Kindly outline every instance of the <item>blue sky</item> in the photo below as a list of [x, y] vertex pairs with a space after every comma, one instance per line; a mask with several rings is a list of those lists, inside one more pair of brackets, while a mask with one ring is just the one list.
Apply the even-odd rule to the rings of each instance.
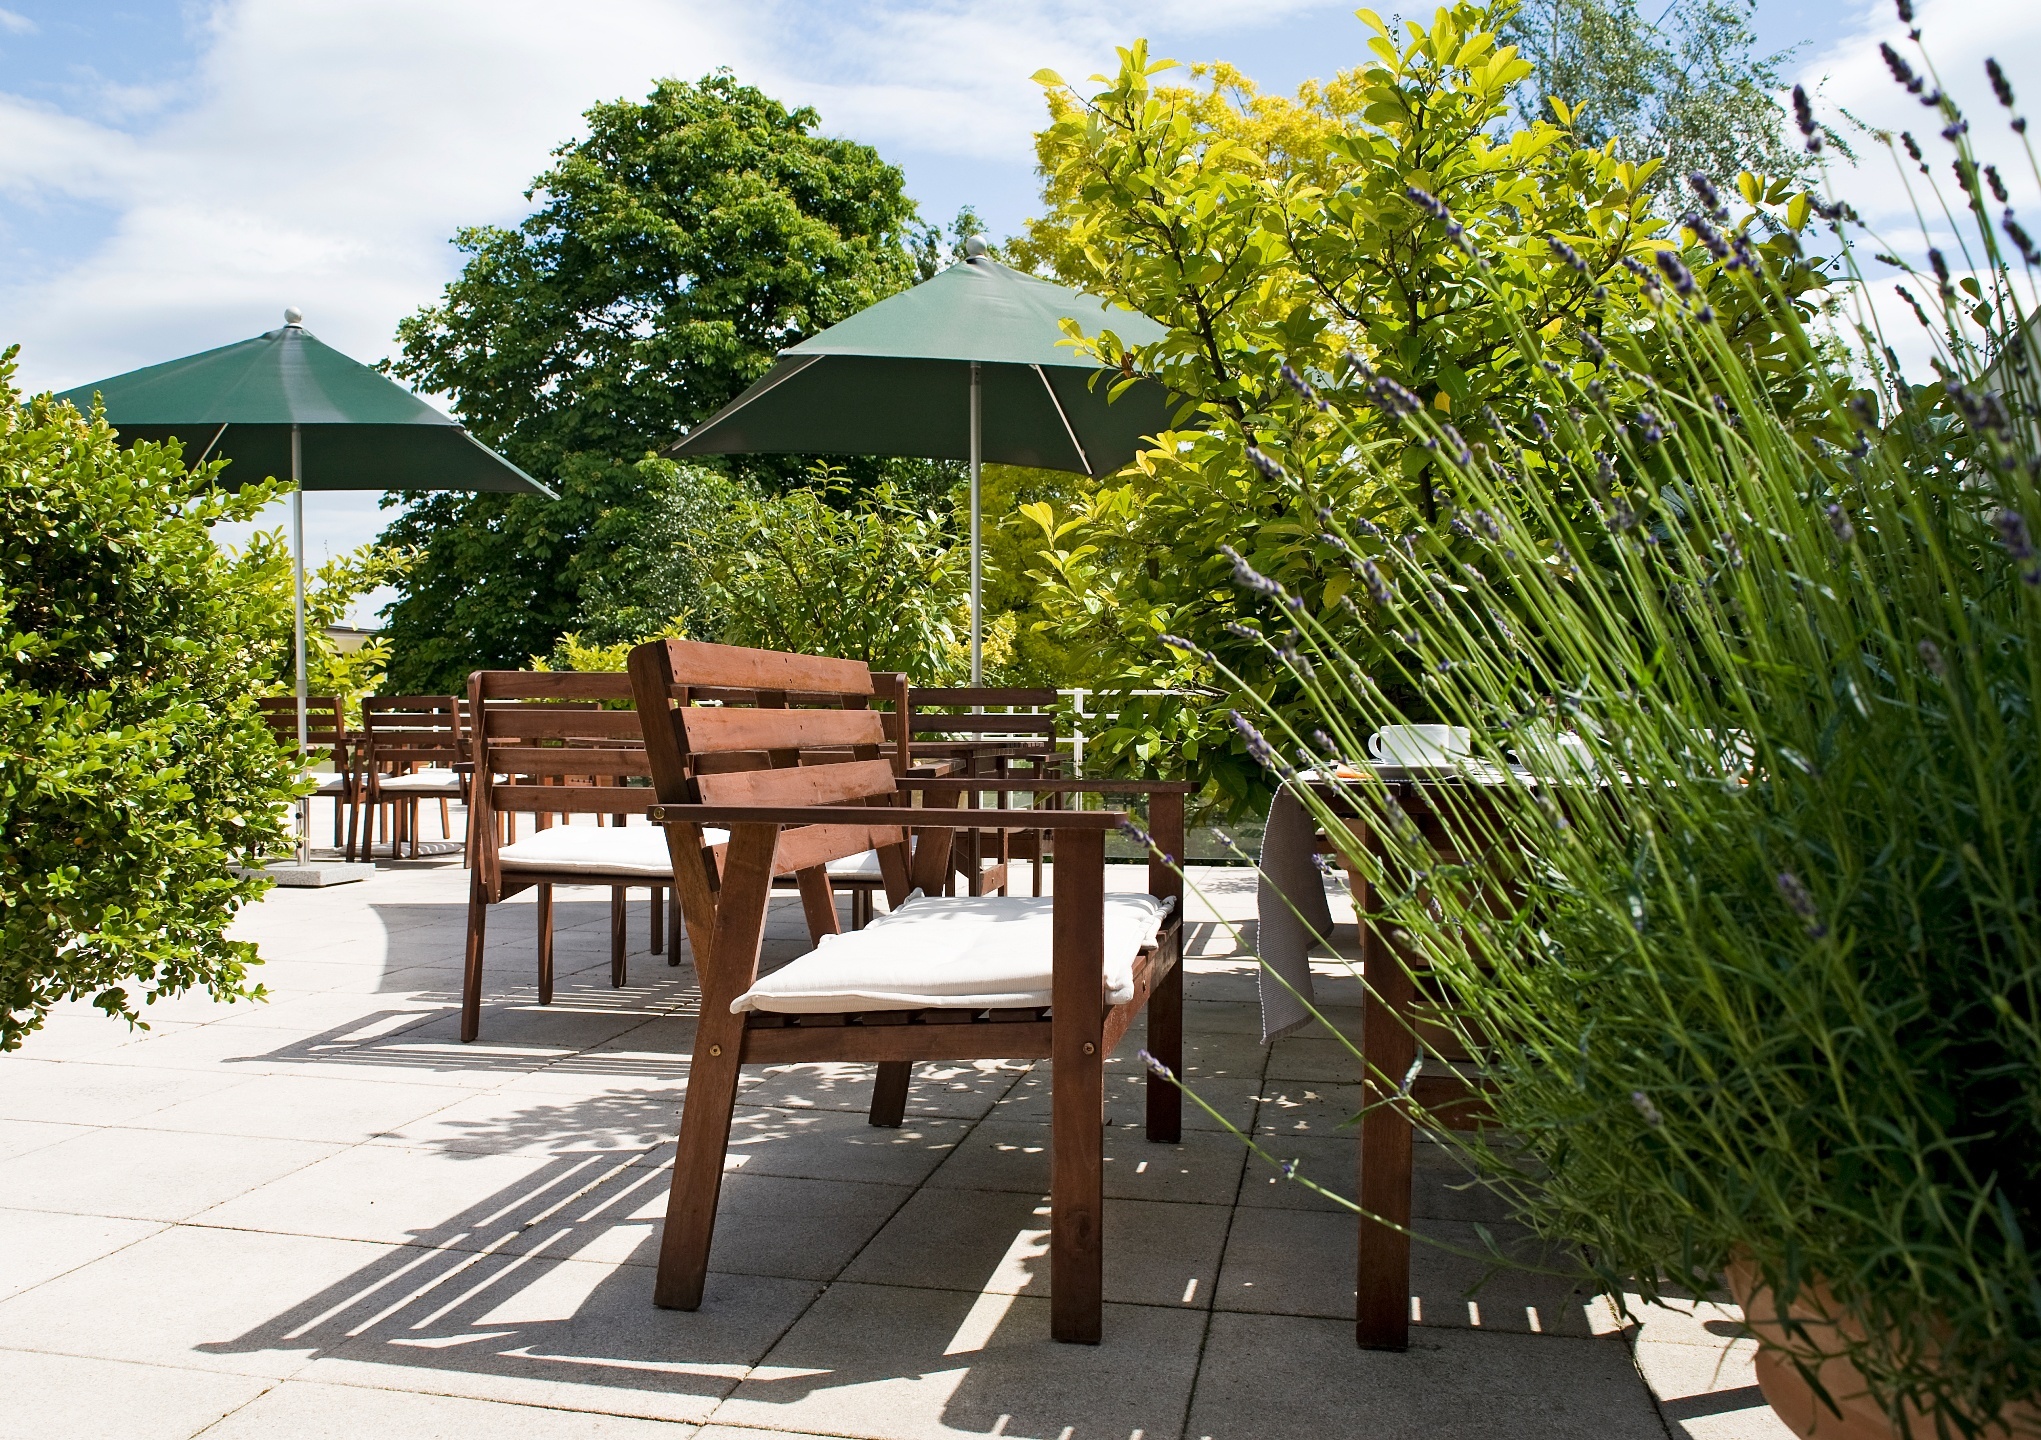
[[[1047, 65], [1075, 81], [1113, 64], [1113, 46], [1145, 34], [1156, 53], [1188, 61], [1225, 57], [1273, 89], [1355, 64], [1364, 33], [1347, 4], [1310, 0], [918, 0], [582, 0], [346, 0], [0, 0], [0, 342], [22, 341], [22, 380], [31, 388], [60, 388], [266, 330], [294, 303], [321, 337], [366, 361], [388, 354], [396, 319], [435, 297], [458, 265], [448, 239], [458, 225], [520, 219], [524, 187], [595, 100], [644, 93], [658, 76], [696, 77], [722, 65], [787, 100], [815, 106], [826, 130], [867, 141], [903, 168], [926, 217], [942, 221], [970, 203], [1000, 235], [1018, 229], [1035, 204], [1029, 135], [1042, 114], [1033, 71]], [[1886, 124], [1920, 123], [1896, 103], [1873, 46], [1898, 29], [1888, 0], [1759, 0], [1756, 28], [1765, 47], [1801, 46], [1793, 68], [1830, 102]], [[2041, 95], [2041, 6], [1926, 0], [1919, 6], [1950, 90], [1983, 108], [1981, 56], [1995, 52], [2024, 87]], [[308, 506], [312, 556], [370, 539], [380, 525], [372, 499], [321, 495]], [[1868, 169], [1843, 187], [1866, 213], [1909, 213], [1887, 167]]]

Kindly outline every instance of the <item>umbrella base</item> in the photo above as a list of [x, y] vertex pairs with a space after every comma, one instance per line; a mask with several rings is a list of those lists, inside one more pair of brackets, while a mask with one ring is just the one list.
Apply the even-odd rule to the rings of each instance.
[[295, 888], [320, 888], [366, 880], [377, 872], [374, 864], [333, 861], [312, 861], [301, 864], [295, 861], [277, 861], [261, 867], [235, 867], [236, 873], [243, 876], [263, 876], [271, 879], [281, 886]]

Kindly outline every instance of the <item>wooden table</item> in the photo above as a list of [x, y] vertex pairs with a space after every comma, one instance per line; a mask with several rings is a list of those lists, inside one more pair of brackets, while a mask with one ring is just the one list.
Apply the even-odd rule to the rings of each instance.
[[[1354, 896], [1360, 932], [1362, 973], [1366, 982], [1360, 1048], [1366, 1061], [1357, 1160], [1357, 1200], [1365, 1214], [1360, 1218], [1356, 1286], [1356, 1341], [1361, 1348], [1399, 1350], [1407, 1348], [1410, 1301], [1409, 1275], [1414, 1126], [1410, 1108], [1398, 1100], [1398, 1089], [1417, 1059], [1417, 987], [1411, 971], [1423, 967], [1421, 958], [1373, 915], [1371, 886], [1348, 856], [1384, 853], [1373, 825], [1329, 781], [1306, 781], [1347, 832], [1344, 837], [1325, 836], [1323, 847], [1339, 855]], [[1462, 789], [1482, 781], [1386, 766], [1376, 769], [1391, 796], [1444, 858], [1461, 859], [1434, 801], [1442, 785]], [[1417, 1075], [1409, 1098], [1454, 1128], [1471, 1128], [1480, 1118], [1475, 1089], [1461, 1075]]]

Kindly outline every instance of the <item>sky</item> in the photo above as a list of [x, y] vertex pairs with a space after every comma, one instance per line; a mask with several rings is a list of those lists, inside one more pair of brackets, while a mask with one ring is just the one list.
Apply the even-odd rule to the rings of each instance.
[[[1043, 113], [1033, 73], [1046, 66], [1075, 81], [1114, 66], [1114, 48], [1144, 35], [1158, 56], [1228, 60], [1273, 89], [1358, 63], [1365, 33], [1347, 4], [1310, 0], [980, 0], [749, 0], [741, 6], [695, 0], [211, 0], [0, 0], [0, 343], [21, 342], [20, 380], [28, 390], [59, 389], [266, 331], [294, 304], [320, 338], [365, 362], [390, 354], [396, 320], [436, 298], [459, 264], [450, 236], [462, 225], [515, 222], [529, 212], [524, 190], [555, 147], [582, 134], [581, 112], [598, 100], [642, 96], [662, 76], [697, 78], [722, 66], [788, 102], [814, 106], [826, 132], [869, 142], [903, 170], [926, 219], [943, 222], [970, 204], [999, 236], [1018, 231], [1036, 206], [1031, 136]], [[1874, 45], [1901, 32], [1888, 0], [1758, 0], [1756, 28], [1765, 49], [1799, 48], [1790, 67], [1831, 115], [1844, 108], [1874, 124], [1922, 128], [1927, 117], [1887, 78]], [[1986, 158], [1997, 158], [2031, 212], [2034, 184], [1989, 96], [1981, 61], [1995, 53], [2041, 112], [2041, 5], [1925, 0], [1917, 7], [1946, 88], [1967, 107]], [[327, 493], [306, 500], [310, 560], [369, 541], [387, 518], [373, 496]], [[1860, 145], [1863, 169], [1835, 175], [1835, 186], [1878, 226], [1914, 230], [1911, 204], [1882, 148]], [[1923, 246], [1896, 233], [1893, 248], [1915, 255]]]

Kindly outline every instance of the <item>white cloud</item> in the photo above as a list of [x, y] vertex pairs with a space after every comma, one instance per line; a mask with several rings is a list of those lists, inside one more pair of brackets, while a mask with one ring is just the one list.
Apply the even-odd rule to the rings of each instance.
[[0, 8], [0, 32], [19, 35], [38, 34], [40, 28], [28, 17], [11, 10]]
[[102, 244], [26, 285], [0, 289], [0, 325], [25, 344], [25, 379], [57, 388], [270, 327], [284, 304], [299, 304], [322, 338], [366, 359], [387, 353], [396, 319], [432, 298], [456, 266], [447, 242], [456, 226], [523, 214], [522, 191], [553, 147], [581, 130], [580, 111], [601, 98], [642, 95], [660, 75], [698, 76], [723, 65], [791, 102], [816, 105], [829, 133], [1004, 168], [1009, 183], [1027, 176], [1042, 101], [1029, 75], [1047, 65], [1079, 77], [1111, 61], [1113, 45], [1154, 26], [1215, 34], [1326, 6], [1323, 0], [1266, 0], [1259, 5], [1136, 0], [1108, 16], [1076, 0], [1019, 0], [996, 10], [969, 3], [833, 5], [779, 0], [738, 8], [692, 0], [616, 0], [575, 8], [539, 0], [363, 0], [341, 7], [296, 0], [232, 0], [212, 13], [186, 97], [140, 128], [123, 129], [0, 95], [0, 192], [19, 202], [92, 201], [118, 216]]
[[[76, 253], [48, 246], [0, 278], [0, 340], [23, 342], [22, 379], [32, 388], [60, 388], [268, 330], [295, 304], [321, 338], [364, 361], [389, 354], [396, 321], [434, 298], [458, 266], [448, 241], [459, 225], [514, 221], [527, 211], [522, 192], [556, 145], [582, 132], [581, 111], [603, 99], [642, 96], [660, 76], [698, 77], [723, 65], [787, 102], [817, 107], [826, 132], [961, 164], [993, 192], [1032, 194], [1032, 134], [1043, 114], [1032, 72], [1046, 65], [1076, 80], [1113, 64], [1113, 46], [1155, 30], [1201, 42], [1323, 12], [1351, 28], [1347, 4], [1314, 0], [1129, 0], [1109, 11], [1083, 0], [1012, 0], [996, 8], [966, 0], [763, 0], [739, 7], [699, 0], [608, 0], [570, 7], [551, 0], [357, 0], [341, 7], [311, 0], [223, 0], [204, 14], [197, 58], [182, 81], [127, 89], [101, 84], [91, 93], [92, 118], [0, 93], [0, 196], [21, 215], [81, 207], [113, 217], [105, 234]], [[313, 555], [367, 539], [379, 522], [368, 507], [315, 496], [307, 519]], [[0, 9], [0, 31], [22, 32], [22, 18]]]
[[[1857, 8], [1836, 40], [1806, 63], [1799, 77], [1816, 99], [1820, 116], [1846, 134], [1859, 156], [1856, 166], [1833, 160], [1829, 174], [1834, 191], [1860, 212], [1876, 237], [1858, 257], [1873, 282], [1866, 296], [1885, 335], [1915, 378], [1925, 378], [1930, 344], [1912, 312], [1893, 292], [1897, 272], [1870, 259], [1881, 248], [1925, 269], [1928, 247], [1942, 249], [1954, 273], [1969, 272], [1962, 241], [1974, 234], [1952, 224], [1905, 151], [1850, 132], [1844, 113], [1878, 130], [1913, 133], [1950, 208], [1960, 214], [1961, 197], [1951, 167], [1955, 149], [1940, 137], [1944, 120], [1895, 83], [1877, 49], [1880, 40], [1891, 43], [1917, 72], [1925, 65], [1891, 5], [1880, 0]], [[2041, 195], [2007, 113], [1993, 96], [1983, 65], [1989, 55], [1999, 59], [2038, 120], [2041, 114], [2041, 8], [1928, 0], [1917, 6], [1917, 23], [1940, 85], [1959, 104], [1970, 126], [1969, 138], [1980, 163], [1996, 164], [2031, 232], [2041, 233]], [[2001, 207], [1988, 205], [1995, 220]]]

